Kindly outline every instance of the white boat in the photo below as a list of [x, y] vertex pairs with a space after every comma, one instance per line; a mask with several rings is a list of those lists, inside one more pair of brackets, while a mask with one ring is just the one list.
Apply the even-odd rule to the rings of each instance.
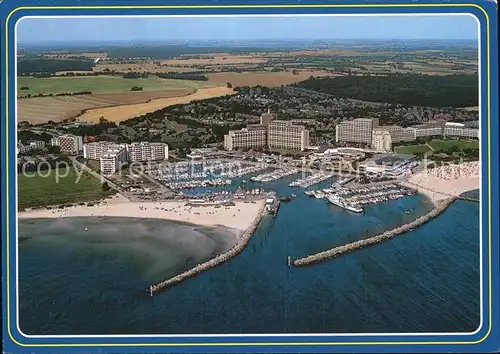
[[363, 213], [364, 210], [360, 207], [355, 205], [351, 205], [346, 203], [339, 198], [338, 197], [329, 195], [330, 196], [326, 196], [326, 197], [330, 203], [337, 206], [350, 211], [358, 213]]
[[289, 268], [291, 265], [291, 258], [289, 255], [287, 258], [287, 264]]

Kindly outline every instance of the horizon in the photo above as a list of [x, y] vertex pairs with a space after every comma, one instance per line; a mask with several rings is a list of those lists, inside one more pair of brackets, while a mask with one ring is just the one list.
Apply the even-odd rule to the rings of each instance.
[[79, 44], [96, 45], [110, 43], [124, 43], [133, 44], [137, 43], [186, 42], [267, 42], [280, 41], [287, 42], [310, 41], [318, 42], [333, 41], [400, 41], [404, 40], [419, 41], [478, 41], [478, 28], [476, 20], [470, 16], [457, 15], [441, 16], [403, 16], [305, 16], [267, 17], [117, 17], [99, 18], [95, 17], [81, 18], [29, 18], [23, 18], [18, 24], [16, 32], [19, 46], [42, 46], [68, 44]]

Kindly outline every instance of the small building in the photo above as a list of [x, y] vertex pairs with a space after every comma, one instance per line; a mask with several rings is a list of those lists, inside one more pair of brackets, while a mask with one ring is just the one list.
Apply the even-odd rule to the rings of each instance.
[[397, 178], [411, 172], [412, 168], [416, 166], [418, 162], [415, 157], [411, 155], [395, 154], [381, 154], [366, 160], [359, 163], [359, 171], [369, 176], [377, 176], [391, 178]]

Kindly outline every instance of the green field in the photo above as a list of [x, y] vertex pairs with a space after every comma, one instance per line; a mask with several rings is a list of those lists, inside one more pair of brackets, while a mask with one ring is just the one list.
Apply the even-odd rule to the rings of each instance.
[[426, 153], [430, 151], [431, 151], [429, 147], [425, 145], [422, 145], [418, 144], [420, 145], [415, 145], [403, 146], [395, 147], [394, 149], [395, 153], [412, 155], [418, 153]]
[[[99, 200], [115, 192], [111, 191], [103, 191], [99, 180], [86, 173], [82, 175], [78, 183], [76, 183], [78, 176], [74, 168], [70, 166], [67, 177], [61, 177], [66, 174], [67, 169], [52, 170], [47, 177], [43, 177], [47, 171], [41, 171], [41, 175], [37, 175], [36, 172], [23, 174], [18, 174], [18, 206], [19, 210], [31, 207], [38, 207], [70, 203]], [[59, 183], [56, 182], [56, 171], [59, 171]]]
[[475, 140], [432, 140], [429, 144], [431, 147], [437, 151], [441, 151], [449, 149], [455, 146], [459, 149], [465, 149], [469, 148], [474, 149], [479, 149], [479, 141]]
[[[130, 89], [134, 86], [139, 86], [143, 88], [143, 91], [158, 91], [172, 89], [194, 89], [213, 86], [206, 81], [185, 80], [163, 79], [153, 76], [145, 78], [129, 79], [113, 76], [102, 76], [61, 77], [39, 78], [24, 76], [18, 76], [18, 96], [42, 94], [72, 93], [79, 92], [106, 93], [120, 93], [131, 92]], [[22, 87], [27, 87], [30, 89], [21, 90]]]

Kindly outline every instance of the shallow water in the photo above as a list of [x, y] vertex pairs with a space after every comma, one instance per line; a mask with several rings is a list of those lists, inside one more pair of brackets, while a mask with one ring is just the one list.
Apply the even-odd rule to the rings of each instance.
[[[298, 197], [289, 203], [283, 203], [276, 218], [265, 217], [245, 250], [230, 261], [175, 286], [152, 298], [146, 295], [144, 289], [150, 284], [168, 277], [209, 258], [235, 241], [229, 230], [200, 228], [166, 221], [111, 218], [78, 218], [70, 220], [20, 220], [20, 327], [27, 334], [180, 333], [301, 333], [474, 331], [479, 323], [479, 204], [457, 201], [439, 217], [415, 230], [380, 244], [316, 265], [300, 268], [287, 268], [286, 256], [300, 257], [378, 233], [424, 214], [431, 207], [427, 199], [420, 195], [370, 206], [364, 215], [354, 214], [329, 205], [326, 201], [306, 198], [301, 189], [294, 189]], [[264, 185], [278, 190], [279, 194], [289, 194], [293, 191], [286, 186], [294, 177]]]

